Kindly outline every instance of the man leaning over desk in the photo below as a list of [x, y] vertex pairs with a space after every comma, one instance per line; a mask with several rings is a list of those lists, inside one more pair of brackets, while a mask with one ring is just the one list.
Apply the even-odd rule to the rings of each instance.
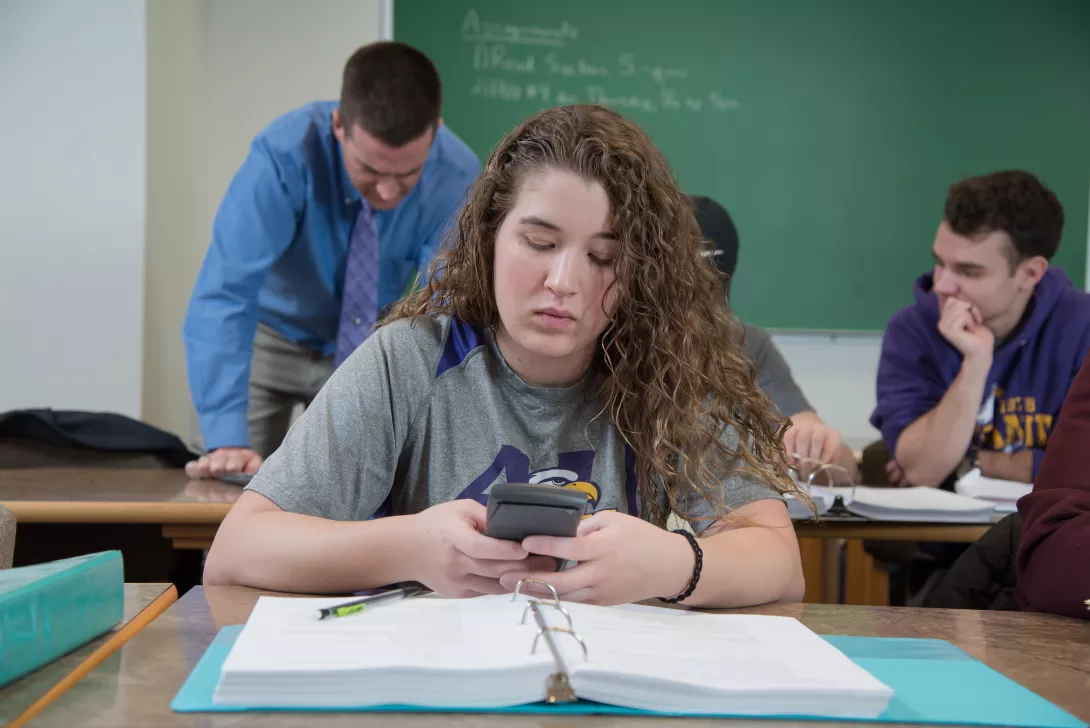
[[1036, 475], [1060, 407], [1090, 345], [1090, 295], [1075, 289], [1061, 269], [1048, 267], [1060, 243], [1064, 220], [1063, 209], [1057, 197], [1035, 177], [1022, 171], [1006, 171], [963, 180], [950, 188], [933, 246], [935, 269], [917, 279], [914, 303], [892, 316], [885, 333], [877, 378], [877, 405], [871, 421], [881, 431], [893, 458], [887, 467], [891, 483], [948, 488], [964, 467], [977, 466], [985, 476], [1031, 483]]
[[471, 150], [440, 122], [441, 82], [429, 58], [403, 43], [381, 42], [359, 48], [345, 64], [340, 102], [313, 102], [276, 119], [254, 139], [248, 157], [234, 177], [216, 215], [211, 244], [198, 277], [183, 327], [189, 383], [208, 454], [186, 468], [191, 477], [217, 477], [228, 472], [254, 472], [284, 439], [294, 406], [309, 404], [334, 369], [366, 338], [381, 309], [412, 287], [446, 234], [480, 165]]

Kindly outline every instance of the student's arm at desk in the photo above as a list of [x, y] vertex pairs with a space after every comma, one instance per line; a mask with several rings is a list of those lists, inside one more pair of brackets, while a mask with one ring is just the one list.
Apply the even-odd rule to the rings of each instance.
[[981, 451], [977, 453], [977, 463], [984, 476], [997, 479], [1027, 483], [1033, 483], [1034, 467], [1035, 459], [1039, 451], [1035, 449], [1025, 449], [1011, 454], [998, 451]]
[[877, 380], [877, 407], [872, 422], [880, 429], [907, 481], [913, 485], [937, 487], [955, 470], [969, 450], [991, 363], [991, 345], [964, 356], [959, 372], [948, 387], [944, 384], [935, 364], [925, 355], [929, 345], [911, 322], [895, 317], [891, 320], [884, 339]]
[[545, 569], [555, 562], [545, 557], [529, 557], [521, 544], [484, 537], [485, 507], [475, 501], [462, 500], [441, 504], [411, 516], [393, 516], [364, 521], [339, 521], [284, 511], [270, 499], [253, 491], [245, 491], [221, 524], [206, 561], [203, 583], [211, 585], [236, 585], [298, 593], [348, 593], [405, 581], [419, 581], [445, 596], [471, 596], [503, 592], [497, 580], [503, 573], [517, 569]]
[[[524, 542], [530, 551], [579, 563], [558, 573], [512, 572], [500, 580], [512, 592], [520, 579], [546, 579], [556, 589], [561, 599], [609, 605], [677, 595], [687, 588], [694, 570], [694, 555], [686, 538], [627, 514], [603, 511], [583, 521], [575, 538], [531, 536]], [[796, 602], [802, 600], [805, 588], [798, 541], [784, 502], [776, 499], [764, 499], [750, 502], [733, 510], [729, 518], [719, 518], [699, 535], [703, 566], [694, 592], [681, 603], [693, 607], [730, 608], [775, 602]]]
[[277, 155], [260, 139], [255, 141], [247, 158], [232, 181], [215, 217], [211, 242], [193, 290], [183, 327], [183, 338], [189, 384], [205, 444], [211, 455], [186, 468], [190, 477], [218, 477], [225, 472], [258, 470], [262, 459], [251, 450], [247, 425], [248, 387], [253, 341], [258, 323], [258, 295], [275, 260], [289, 247], [295, 234], [297, 219], [304, 207], [303, 175], [289, 160]]
[[979, 366], [967, 361], [936, 407], [905, 428], [897, 441], [895, 457], [903, 470], [908, 482], [919, 486], [937, 487], [955, 470], [968, 451], [976, 423], [976, 417], [983, 394], [989, 365]]

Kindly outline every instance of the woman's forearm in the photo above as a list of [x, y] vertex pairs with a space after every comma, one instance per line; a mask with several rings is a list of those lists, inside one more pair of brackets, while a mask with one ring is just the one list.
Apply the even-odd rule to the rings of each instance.
[[797, 602], [802, 600], [805, 586], [798, 544], [791, 525], [783, 526], [750, 526], [721, 531], [699, 541], [703, 554], [703, 567], [696, 591], [684, 603], [690, 606], [716, 608], [744, 607], [773, 602]]
[[347, 593], [413, 579], [415, 550], [410, 516], [392, 517], [359, 522], [335, 521], [263, 507], [249, 507], [240, 500], [221, 525], [206, 561], [203, 583], [211, 585], [239, 585], [271, 590], [310, 593]]

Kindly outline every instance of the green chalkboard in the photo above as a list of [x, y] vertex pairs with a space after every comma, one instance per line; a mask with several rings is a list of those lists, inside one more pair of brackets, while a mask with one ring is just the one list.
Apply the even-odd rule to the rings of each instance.
[[930, 248], [948, 185], [962, 177], [1007, 168], [1024, 168], [1038, 175], [1060, 195], [1068, 220], [1057, 263], [1080, 288], [1085, 279], [1090, 191], [1090, 0], [583, 0], [396, 0], [393, 35], [426, 51], [440, 69], [445, 87], [444, 119], [483, 158], [507, 130], [542, 107], [584, 101], [606, 102], [644, 126], [665, 153], [686, 192], [718, 198], [734, 216], [741, 236], [740, 262], [731, 297], [742, 319], [773, 328], [793, 330], [880, 330], [894, 310], [911, 301], [912, 280], [931, 265]]

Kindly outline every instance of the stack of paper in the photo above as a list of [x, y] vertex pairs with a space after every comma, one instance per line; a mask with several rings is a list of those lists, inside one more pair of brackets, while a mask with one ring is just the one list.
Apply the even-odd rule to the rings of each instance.
[[845, 505], [851, 512], [864, 517], [882, 521], [935, 522], [960, 523], [986, 523], [991, 521], [995, 509], [993, 503], [935, 488], [921, 487], [902, 488], [857, 486], [853, 488], [833, 489], [841, 492]]
[[788, 494], [785, 497], [790, 518], [801, 520], [824, 515], [833, 507], [837, 494], [837, 489], [824, 486], [810, 485], [798, 482], [799, 488], [810, 495], [814, 505], [813, 509], [806, 503], [792, 495]]
[[1017, 501], [1032, 491], [1032, 484], [991, 478], [983, 476], [979, 468], [974, 468], [959, 479], [955, 486], [956, 493], [991, 502], [996, 511], [1002, 513], [1011, 513], [1017, 510]]
[[[532, 615], [522, 622], [524, 603], [504, 596], [458, 600], [412, 599], [333, 620], [317, 621], [318, 608], [339, 602], [331, 599], [261, 598], [223, 664], [213, 701], [218, 705], [339, 708], [395, 704], [453, 709], [513, 706], [545, 700], [549, 675], [564, 671], [577, 697], [630, 708], [691, 714], [820, 715], [832, 718], [875, 718], [886, 709], [893, 691], [794, 618], [751, 615], [720, 615], [608, 608], [566, 603], [574, 631], [586, 643], [587, 659], [571, 634], [554, 633], [563, 658], [559, 666], [543, 643], [531, 652], [538, 628]], [[567, 620], [559, 611], [542, 607], [551, 627], [567, 627]]]

